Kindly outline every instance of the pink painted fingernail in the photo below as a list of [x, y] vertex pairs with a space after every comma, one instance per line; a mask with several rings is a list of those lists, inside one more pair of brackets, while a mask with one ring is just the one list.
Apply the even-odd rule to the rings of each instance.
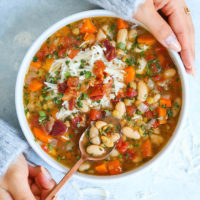
[[178, 52], [182, 51], [181, 50], [181, 47], [175, 35], [173, 34], [172, 34], [169, 36], [168, 37], [165, 41], [165, 43], [167, 46], [167, 47], [172, 49]]

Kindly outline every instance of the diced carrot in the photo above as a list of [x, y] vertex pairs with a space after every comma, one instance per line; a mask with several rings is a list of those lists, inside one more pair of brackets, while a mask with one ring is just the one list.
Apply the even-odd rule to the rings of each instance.
[[41, 67], [47, 71], [49, 71], [50, 68], [54, 60], [53, 58], [47, 58], [44, 65]]
[[95, 35], [92, 33], [86, 33], [84, 37], [84, 41], [89, 41], [89, 43], [93, 43], [95, 40]]
[[140, 35], [137, 40], [137, 41], [139, 44], [140, 46], [140, 44], [151, 45], [155, 43], [156, 43], [156, 39], [152, 36], [145, 34], [144, 35]]
[[90, 19], [86, 18], [88, 19], [85, 19], [84, 23], [82, 25], [81, 30], [80, 28], [81, 33], [94, 33], [98, 30], [97, 29]]
[[52, 111], [51, 113], [53, 118], [56, 119], [56, 115], [58, 111], [58, 108], [56, 106]]
[[158, 119], [160, 125], [161, 124], [166, 124], [167, 122], [167, 118], [166, 120], [167, 114], [167, 110], [166, 109], [161, 107], [160, 105], [157, 109], [158, 113], [159, 121]]
[[121, 165], [119, 160], [112, 160], [114, 161], [109, 161], [107, 164], [108, 170], [111, 175], [115, 175], [121, 173], [122, 171]]
[[124, 78], [124, 82], [127, 83], [131, 83], [133, 81], [135, 77], [135, 73], [136, 73], [134, 69], [132, 69], [134, 68], [130, 66], [124, 69], [124, 70], [126, 73]]
[[69, 55], [67, 56], [72, 59], [78, 54], [80, 50], [78, 49], [72, 49]]
[[56, 36], [58, 37], [62, 36], [66, 36], [68, 33], [69, 35], [70, 29], [66, 26], [60, 29], [60, 30], [56, 32]]
[[108, 172], [107, 166], [106, 163], [103, 163], [95, 166], [95, 171], [99, 174], [107, 174]]
[[38, 61], [34, 62], [32, 60], [31, 65], [32, 66], [36, 68], [40, 68], [42, 63], [41, 62], [39, 59]]
[[171, 104], [171, 100], [169, 99], [161, 98], [160, 101], [160, 106], [163, 107], [171, 107], [172, 105]]
[[120, 18], [119, 18], [117, 22], [117, 28], [119, 29], [123, 29], [128, 27], [128, 25], [125, 21]]
[[49, 141], [52, 137], [48, 135], [47, 135], [39, 128], [34, 127], [33, 130], [33, 134], [34, 134], [36, 138], [45, 143], [48, 143]]
[[43, 85], [42, 82], [38, 81], [40, 80], [34, 79], [33, 79], [28, 87], [28, 88], [31, 92], [35, 92], [41, 89]]
[[153, 156], [152, 145], [150, 139], [147, 139], [142, 145], [142, 149], [143, 157], [145, 158], [152, 157]]

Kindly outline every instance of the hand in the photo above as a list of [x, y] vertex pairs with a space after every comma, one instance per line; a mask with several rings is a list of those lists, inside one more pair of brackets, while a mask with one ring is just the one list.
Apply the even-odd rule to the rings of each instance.
[[43, 200], [47, 195], [54, 187], [56, 184], [46, 169], [40, 166], [35, 167], [29, 166], [28, 165], [23, 155], [20, 155], [9, 167], [5, 175], [1, 178], [0, 183], [0, 199], [3, 200]]
[[195, 51], [194, 32], [194, 28], [192, 23], [192, 19], [189, 13], [186, 13], [185, 10], [187, 7], [185, 0], [146, 0], [145, 3], [140, 5], [134, 17], [135, 19], [144, 24], [157, 39], [161, 44], [168, 48], [174, 49], [175, 51], [180, 52], [181, 57], [183, 62], [185, 66], [186, 72], [195, 76], [195, 65], [194, 67], [195, 59]]

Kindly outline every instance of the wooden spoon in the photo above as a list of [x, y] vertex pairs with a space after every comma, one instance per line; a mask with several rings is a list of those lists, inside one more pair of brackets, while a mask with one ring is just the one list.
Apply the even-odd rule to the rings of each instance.
[[[86, 152], [84, 140], [85, 136], [88, 131], [90, 127], [88, 127], [83, 133], [80, 138], [79, 142], [79, 146], [81, 153], [81, 157], [77, 162], [68, 172], [63, 178], [54, 188], [46, 198], [45, 200], [51, 200], [55, 199], [56, 195], [59, 191], [64, 185], [79, 168], [82, 163], [87, 160], [91, 160], [95, 161], [102, 160], [109, 156], [111, 152], [116, 146], [117, 142], [115, 144], [112, 148], [109, 148], [109, 151], [99, 157], [93, 157]], [[119, 134], [121, 131], [121, 125], [119, 120], [113, 117], [107, 117], [103, 119], [100, 120], [103, 121], [104, 121], [110, 124], [112, 124], [118, 128]]]

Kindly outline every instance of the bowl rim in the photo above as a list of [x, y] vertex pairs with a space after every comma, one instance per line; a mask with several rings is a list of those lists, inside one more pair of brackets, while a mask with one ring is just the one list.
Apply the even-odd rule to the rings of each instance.
[[[59, 163], [42, 150], [39, 144], [34, 141], [34, 137], [29, 127], [25, 116], [23, 102], [23, 93], [24, 79], [31, 61], [33, 57], [37, 51], [41, 46], [46, 39], [58, 30], [64, 26], [70, 23], [80, 20], [84, 18], [93, 17], [118, 17], [115, 13], [106, 10], [100, 9], [92, 10], [80, 12], [69, 16], [59, 21], [51, 26], [45, 31], [35, 40], [26, 53], [19, 69], [16, 82], [15, 93], [15, 103], [18, 120], [25, 137], [29, 144], [38, 155], [41, 158], [48, 164], [52, 167], [63, 173], [67, 173], [68, 168], [63, 165]], [[176, 65], [181, 79], [182, 85], [182, 106], [179, 118], [178, 123], [174, 131], [173, 135], [168, 142], [159, 153], [146, 163], [137, 168], [121, 174], [112, 176], [104, 176], [90, 175], [77, 172], [74, 176], [84, 180], [95, 182], [96, 181], [106, 181], [121, 180], [128, 177], [138, 175], [151, 167], [153, 167], [171, 148], [183, 126], [186, 119], [188, 103], [188, 87], [186, 83], [186, 73], [182, 62], [179, 55], [175, 51], [168, 49], [169, 54]], [[135, 20], [132, 21], [142, 26], [148, 30], [144, 25], [140, 23]]]

